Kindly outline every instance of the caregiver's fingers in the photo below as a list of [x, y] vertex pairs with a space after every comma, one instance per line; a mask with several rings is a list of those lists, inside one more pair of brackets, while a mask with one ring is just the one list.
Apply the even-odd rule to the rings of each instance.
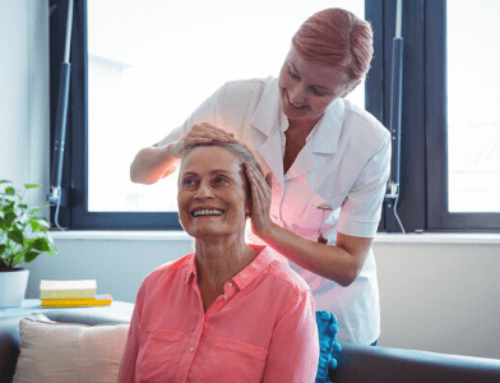
[[227, 132], [209, 123], [202, 123], [193, 126], [185, 137], [177, 142], [175, 145], [173, 153], [175, 157], [180, 157], [184, 148], [200, 144], [208, 144], [213, 142], [232, 143], [239, 143], [234, 137], [234, 134]]
[[192, 131], [192, 135], [204, 137], [211, 138], [215, 141], [226, 142], [237, 143], [233, 133], [230, 133], [218, 127], [207, 122], [200, 123], [202, 124], [192, 126], [191, 133]]
[[252, 231], [256, 234], [263, 233], [272, 223], [270, 216], [271, 195], [268, 184], [260, 172], [251, 163], [247, 162], [245, 165], [247, 176], [250, 182], [252, 197], [251, 217], [252, 227]]
[[251, 185], [252, 195], [252, 199], [255, 199], [257, 203], [270, 203], [271, 195], [271, 186], [272, 182], [271, 179], [272, 175], [270, 174], [264, 179], [262, 173], [250, 162], [246, 162], [247, 175], [249, 178]]

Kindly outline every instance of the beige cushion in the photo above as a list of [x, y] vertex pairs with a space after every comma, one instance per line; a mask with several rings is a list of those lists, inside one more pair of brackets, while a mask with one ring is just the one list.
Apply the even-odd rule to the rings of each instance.
[[21, 320], [20, 325], [21, 343], [19, 356], [13, 383], [20, 383], [35, 382], [40, 383], [49, 382], [53, 383], [62, 382], [66, 383], [77, 382], [116, 382], [121, 358], [126, 342], [129, 325], [128, 323], [115, 325], [108, 324], [95, 326], [37, 321], [25, 318]]

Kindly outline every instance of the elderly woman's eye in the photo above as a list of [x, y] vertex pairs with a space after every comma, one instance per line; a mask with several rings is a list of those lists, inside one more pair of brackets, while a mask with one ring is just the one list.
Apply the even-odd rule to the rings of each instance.
[[182, 183], [183, 186], [191, 186], [195, 184], [193, 183], [195, 183], [193, 179], [184, 179]]
[[218, 177], [216, 178], [215, 179], [215, 183], [219, 185], [224, 184], [228, 182], [227, 179], [226, 179], [222, 177]]

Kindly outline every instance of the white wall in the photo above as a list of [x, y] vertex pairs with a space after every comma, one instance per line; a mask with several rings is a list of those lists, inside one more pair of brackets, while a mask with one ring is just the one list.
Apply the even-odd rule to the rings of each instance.
[[[459, 244], [391, 243], [376, 243], [374, 248], [378, 265], [382, 313], [382, 333], [379, 345], [429, 350], [459, 354], [500, 358], [500, 285], [498, 281], [500, 266], [500, 244], [470, 245]], [[18, 183], [39, 182], [44, 184], [45, 190], [37, 198], [43, 203], [48, 187], [49, 84], [48, 49], [48, 2], [40, 0], [0, 0], [0, 155], [0, 179], [10, 179]], [[179, 257], [191, 251], [191, 241], [179, 239], [164, 240], [76, 239], [58, 235], [55, 240], [62, 252], [53, 259], [43, 255], [30, 265], [31, 272], [28, 297], [37, 297], [40, 279], [93, 278], [97, 280], [99, 293], [110, 293], [118, 300], [133, 301], [138, 287], [144, 276], [156, 266]]]
[[45, 197], [49, 189], [49, 153], [47, 149], [49, 144], [49, 73], [48, 0], [0, 0], [0, 24], [1, 28], [0, 39], [0, 179], [9, 179], [19, 186], [25, 183], [42, 183], [44, 188], [27, 194], [27, 201], [37, 205], [45, 203]]
[[381, 345], [485, 357], [500, 358], [500, 280], [499, 276], [500, 264], [500, 244], [399, 244], [376, 244], [374, 248], [378, 269], [381, 303], [382, 334], [380, 340]]

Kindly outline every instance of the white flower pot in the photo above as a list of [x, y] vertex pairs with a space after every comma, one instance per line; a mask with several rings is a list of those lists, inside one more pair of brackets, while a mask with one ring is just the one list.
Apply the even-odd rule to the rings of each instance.
[[21, 268], [11, 271], [0, 271], [0, 309], [7, 308], [20, 307], [25, 296], [29, 274], [29, 270]]

